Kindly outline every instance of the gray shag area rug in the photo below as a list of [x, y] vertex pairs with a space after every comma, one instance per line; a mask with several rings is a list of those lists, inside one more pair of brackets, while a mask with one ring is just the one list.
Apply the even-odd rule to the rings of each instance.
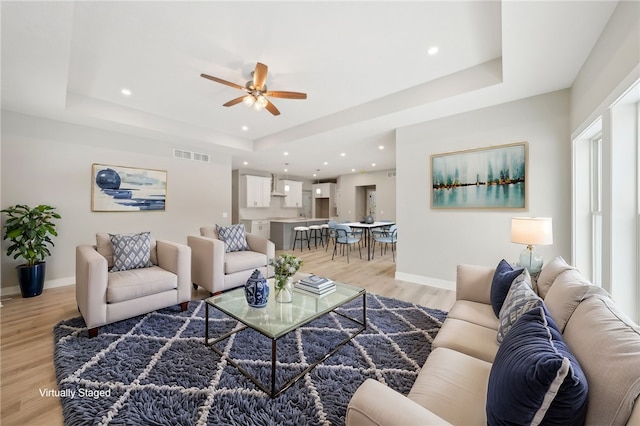
[[[431, 349], [431, 344], [447, 313], [389, 298], [367, 294], [367, 329], [273, 400], [204, 343], [205, 301], [192, 301], [183, 313], [175, 306], [102, 327], [98, 336], [90, 340], [82, 317], [61, 322], [54, 327], [55, 350], [54, 361], [65, 423], [71, 425], [343, 425], [349, 399], [366, 378], [373, 378], [404, 394], [408, 393]], [[285, 382], [326, 353], [356, 328], [354, 323], [335, 313], [330, 313], [278, 340], [277, 382]], [[247, 329], [218, 344], [219, 348], [268, 384], [270, 379], [271, 340]], [[210, 333], [220, 335], [238, 326], [238, 322], [210, 308]], [[356, 319], [361, 315], [361, 299], [356, 299], [340, 309]]]

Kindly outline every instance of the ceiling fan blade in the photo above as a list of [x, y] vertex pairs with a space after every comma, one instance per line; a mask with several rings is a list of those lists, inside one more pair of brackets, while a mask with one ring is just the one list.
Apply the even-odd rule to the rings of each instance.
[[276, 108], [274, 104], [269, 101], [265, 107], [272, 115], [276, 116], [280, 115], [280, 111]]
[[261, 91], [266, 81], [267, 76], [268, 68], [267, 66], [263, 64], [258, 62], [256, 65], [253, 75], [253, 84], [254, 88]]
[[307, 95], [308, 94], [299, 92], [281, 91], [269, 91], [264, 94], [267, 96], [278, 98], [299, 99], [307, 99]]
[[237, 104], [242, 102], [244, 100], [245, 96], [242, 96], [231, 100], [224, 104], [223, 105], [223, 106], [228, 107], [233, 106]]
[[201, 74], [200, 76], [207, 79], [235, 88], [243, 90], [246, 90], [245, 87], [239, 85], [222, 79], [205, 74]]

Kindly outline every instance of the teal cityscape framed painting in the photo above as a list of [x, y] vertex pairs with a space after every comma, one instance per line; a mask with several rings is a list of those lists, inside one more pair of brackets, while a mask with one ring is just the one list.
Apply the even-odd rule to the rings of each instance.
[[526, 209], [528, 196], [527, 185], [527, 174], [528, 142], [521, 142], [511, 144], [440, 154], [431, 155], [431, 208], [436, 209]]
[[92, 176], [91, 207], [92, 211], [109, 212], [136, 211], [165, 211], [167, 188], [167, 171], [100, 164], [92, 164]]

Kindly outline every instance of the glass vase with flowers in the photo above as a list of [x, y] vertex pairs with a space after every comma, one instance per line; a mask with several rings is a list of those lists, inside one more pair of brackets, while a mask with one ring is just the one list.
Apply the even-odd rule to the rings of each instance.
[[303, 260], [289, 253], [282, 253], [279, 257], [270, 261], [270, 265], [274, 267], [274, 286], [276, 293], [276, 302], [287, 303], [292, 302], [293, 296], [293, 277], [303, 264]]

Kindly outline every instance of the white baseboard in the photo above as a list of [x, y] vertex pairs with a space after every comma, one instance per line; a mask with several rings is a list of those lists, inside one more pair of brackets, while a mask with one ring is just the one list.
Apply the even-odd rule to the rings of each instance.
[[395, 272], [395, 279], [433, 287], [448, 290], [455, 291], [456, 285], [454, 281], [450, 281], [418, 275], [399, 272]]
[[[44, 290], [48, 289], [53, 288], [66, 286], [75, 284], [75, 276], [70, 276], [72, 277], [68, 277], [45, 281], [44, 286]], [[20, 287], [18, 286], [13, 286], [9, 287], [4, 287], [0, 288], [0, 296], [2, 297], [12, 295], [17, 295], [21, 294]]]

